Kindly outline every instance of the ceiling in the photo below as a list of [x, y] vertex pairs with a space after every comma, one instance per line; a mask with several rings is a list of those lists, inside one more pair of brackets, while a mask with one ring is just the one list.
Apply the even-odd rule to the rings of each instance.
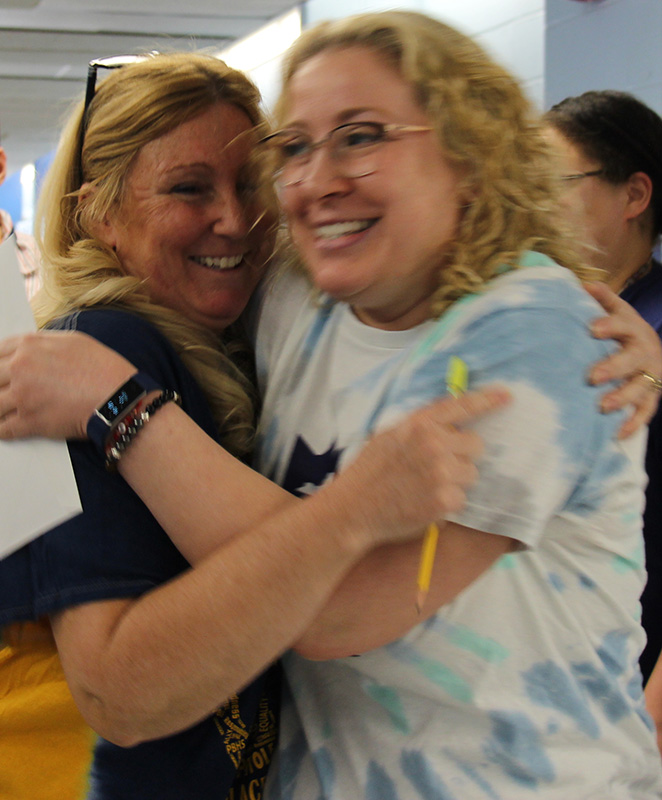
[[0, 0], [0, 137], [8, 159], [8, 173], [12, 173], [53, 149], [56, 145], [59, 127], [73, 99], [81, 95], [84, 90], [88, 61], [97, 57], [163, 49], [223, 48], [298, 4], [295, 0]]

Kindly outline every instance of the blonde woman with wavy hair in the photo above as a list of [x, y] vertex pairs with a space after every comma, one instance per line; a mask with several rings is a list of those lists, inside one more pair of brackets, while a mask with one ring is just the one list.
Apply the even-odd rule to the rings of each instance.
[[[429, 17], [393, 11], [323, 24], [303, 34], [286, 61], [277, 130], [262, 137], [253, 156], [273, 176], [299, 269], [284, 270], [264, 286], [246, 322], [256, 324], [256, 369], [263, 397], [255, 460], [261, 472], [306, 502], [297, 502], [229, 457], [170, 402], [119, 455], [118, 471], [152, 510], [194, 570], [153, 594], [155, 612], [165, 601], [175, 637], [194, 644], [180, 664], [171, 640], [121, 620], [119, 641], [139, 630], [148, 641], [145, 666], [130, 668], [132, 708], [114, 692], [118, 663], [107, 681], [78, 658], [67, 665], [80, 702], [95, 723], [129, 743], [182, 728], [217, 695], [225, 696], [285, 649], [286, 688], [280, 742], [264, 797], [296, 800], [366, 798], [503, 798], [608, 796], [612, 786], [626, 786], [624, 798], [649, 798], [662, 787], [659, 761], [633, 663], [643, 638], [635, 616], [644, 573], [640, 552], [641, 431], [623, 442], [617, 436], [624, 414], [600, 414], [601, 390], [586, 381], [592, 363], [611, 379], [660, 368], [658, 342], [642, 357], [592, 338], [588, 327], [600, 309], [580, 287], [581, 268], [557, 221], [555, 186], [537, 121], [514, 80], [466, 37]], [[84, 435], [91, 407], [138, 366], [82, 337], [50, 334], [3, 344], [0, 357], [0, 434]], [[140, 155], [126, 182], [135, 190], [121, 205], [94, 219], [95, 236], [125, 264], [127, 236], [139, 253], [154, 224], [151, 204], [143, 207]], [[429, 585], [418, 585], [422, 535], [430, 518], [438, 521], [438, 544]], [[84, 633], [85, 616], [68, 611], [56, 618], [56, 635], [65, 647]], [[617, 301], [609, 299], [629, 337], [650, 341]], [[617, 401], [648, 394], [636, 377], [608, 396]], [[488, 384], [507, 384], [513, 403]], [[270, 754], [262, 747], [251, 763], [253, 768]], [[479, 431], [485, 449], [475, 470]], [[477, 420], [480, 408], [496, 412]]]
[[[242, 73], [231, 69], [217, 59], [196, 53], [174, 53], [148, 57], [121, 69], [102, 81], [88, 109], [81, 103], [73, 113], [62, 134], [57, 157], [46, 178], [40, 197], [36, 225], [43, 257], [48, 266], [44, 276], [45, 290], [35, 302], [37, 321], [43, 326], [77, 309], [118, 304], [152, 321], [170, 340], [204, 390], [224, 433], [225, 446], [232, 452], [244, 457], [250, 450], [255, 413], [255, 399], [251, 382], [244, 372], [250, 362], [238, 333], [226, 332], [223, 341], [210, 330], [150, 297], [148, 284], [126, 272], [115, 252], [96, 237], [95, 227], [114, 206], [121, 205], [127, 176], [138, 151], [146, 144], [185, 123], [219, 101], [230, 103], [244, 112], [258, 132], [266, 127], [258, 91]], [[265, 183], [259, 185], [248, 164], [243, 177], [245, 192], [260, 189], [260, 215], [274, 222], [277, 218], [275, 198]], [[268, 257], [270, 245], [269, 227], [255, 217], [265, 244], [252, 257], [257, 261]], [[239, 368], [232, 356], [240, 354]], [[94, 113], [99, 104], [104, 112]]]

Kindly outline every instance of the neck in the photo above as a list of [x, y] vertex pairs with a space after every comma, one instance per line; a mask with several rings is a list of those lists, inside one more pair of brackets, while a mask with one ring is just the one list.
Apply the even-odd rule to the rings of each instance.
[[607, 271], [609, 274], [606, 282], [614, 292], [619, 293], [628, 285], [643, 276], [650, 268], [651, 256], [651, 248], [649, 243], [640, 242], [638, 245], [629, 249], [627, 255], [616, 263], [608, 266]]

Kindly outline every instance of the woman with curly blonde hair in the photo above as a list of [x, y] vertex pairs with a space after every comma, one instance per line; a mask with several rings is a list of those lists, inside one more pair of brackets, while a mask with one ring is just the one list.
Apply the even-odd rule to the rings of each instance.
[[[105, 695], [107, 715], [138, 732], [177, 729], [193, 708], [203, 707], [214, 678], [225, 688], [259, 659], [293, 645], [284, 658], [287, 688], [279, 751], [266, 792], [270, 798], [502, 798], [606, 796], [617, 786], [630, 798], [649, 798], [662, 787], [662, 774], [634, 663], [643, 640], [635, 611], [645, 572], [641, 561], [642, 433], [623, 441], [616, 437], [623, 415], [599, 413], [600, 390], [586, 381], [587, 368], [599, 359], [607, 373], [615, 368], [611, 346], [590, 337], [589, 325], [599, 309], [580, 287], [583, 270], [558, 220], [556, 185], [541, 129], [515, 81], [467, 37], [421, 14], [392, 11], [325, 23], [303, 34], [288, 56], [277, 131], [261, 138], [256, 162], [274, 175], [298, 269], [283, 270], [266, 284], [255, 307], [257, 372], [264, 398], [255, 459], [261, 472], [306, 501], [286, 504], [298, 526], [277, 516], [274, 539], [252, 532], [227, 540], [270, 509], [258, 479], [234, 464], [170, 403], [120, 456], [119, 468], [194, 566], [191, 581], [211, 634], [199, 637], [195, 660], [185, 662], [191, 686], [174, 660], [160, 666], [169, 677], [167, 697], [150, 716], [146, 702], [123, 718], [116, 698]], [[63, 370], [69, 386], [85, 375], [85, 400], [70, 398], [45, 373], [50, 409], [35, 398], [35, 364], [48, 353], [53, 371], [62, 379], [60, 343], [41, 338], [7, 344], [0, 355], [0, 381], [12, 379], [0, 396], [0, 435], [84, 433], [90, 406], [134, 367], [78, 338], [67, 342], [78, 363]], [[331, 498], [341, 496], [368, 533], [392, 520], [393, 529], [404, 525], [404, 506], [424, 517], [430, 483], [442, 479], [444, 504], [431, 583], [416, 594], [421, 538], [370, 548], [339, 540]], [[495, 382], [508, 384], [514, 402], [476, 423], [462, 410], [473, 395], [448, 402], [412, 447], [398, 430], [389, 472], [367, 473], [364, 453], [384, 442], [393, 421], [437, 398], [477, 388], [485, 408], [501, 404], [479, 392]], [[406, 469], [440, 434], [447, 436], [448, 457], [433, 477], [420, 468], [418, 486]], [[253, 598], [236, 571], [212, 572], [237, 549], [260, 589]], [[479, 430], [486, 447], [475, 477], [468, 443], [456, 439], [458, 425]], [[233, 617], [230, 652], [213, 636]], [[81, 631], [58, 623], [65, 640]], [[270, 486], [269, 503], [286, 501]], [[204, 580], [219, 575], [217, 592]], [[295, 535], [308, 520], [307, 536]]]
[[414, 544], [355, 569], [353, 590], [341, 587], [328, 614], [320, 616], [283, 660], [287, 686], [278, 756], [268, 782], [267, 798], [454, 798], [613, 797], [650, 798], [662, 790], [659, 758], [644, 704], [637, 658], [645, 641], [638, 619], [638, 599], [645, 581], [641, 536], [642, 436], [619, 442], [617, 418], [601, 415], [595, 387], [585, 381], [589, 364], [610, 350], [587, 330], [596, 308], [577, 280], [589, 276], [560, 220], [558, 182], [541, 124], [514, 79], [467, 36], [416, 12], [384, 12], [320, 24], [300, 37], [287, 56], [276, 130], [266, 141], [294, 249], [304, 274], [320, 294], [316, 305], [305, 304], [309, 284], [300, 277], [283, 278], [265, 295], [257, 341], [258, 373], [265, 379], [257, 467], [296, 495], [308, 494], [347, 464], [370, 432], [444, 392], [502, 382], [513, 392], [513, 404], [474, 425], [486, 444], [477, 482], [468, 492], [464, 510], [446, 516], [428, 595], [414, 608], [419, 550]]

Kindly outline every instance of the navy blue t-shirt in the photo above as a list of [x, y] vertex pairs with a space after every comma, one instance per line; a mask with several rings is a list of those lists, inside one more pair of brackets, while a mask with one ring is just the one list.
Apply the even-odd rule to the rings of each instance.
[[[119, 475], [106, 472], [101, 455], [87, 442], [69, 442], [69, 448], [84, 512], [46, 533], [0, 562], [0, 627], [11, 622], [30, 620], [79, 604], [97, 600], [136, 597], [180, 574], [189, 566], [141, 500]], [[90, 800], [210, 800], [259, 798], [275, 743], [279, 675], [275, 669], [259, 678], [207, 719], [177, 735], [124, 749], [99, 738], [92, 763]], [[110, 309], [86, 310], [61, 321], [58, 327], [82, 331], [115, 349], [164, 388], [174, 389], [181, 395], [183, 408], [207, 434], [218, 440], [214, 421], [205, 397], [167, 339], [147, 321], [131, 313]]]
[[[662, 410], [658, 409], [650, 424], [645, 466], [649, 481], [646, 492], [646, 505], [644, 515], [644, 535], [648, 581], [641, 599], [642, 607], [642, 623], [647, 635], [647, 643], [640, 660], [643, 677], [646, 682], [662, 650], [662, 415]], [[631, 304], [662, 338], [662, 266], [654, 260], [651, 272], [621, 292], [621, 297]]]

